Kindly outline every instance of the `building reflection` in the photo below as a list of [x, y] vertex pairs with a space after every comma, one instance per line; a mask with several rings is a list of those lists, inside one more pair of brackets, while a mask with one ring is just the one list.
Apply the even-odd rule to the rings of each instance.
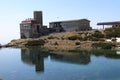
[[51, 56], [51, 60], [59, 61], [60, 62], [71, 63], [76, 64], [80, 64], [84, 65], [89, 64], [90, 60], [90, 54], [86, 53], [69, 53], [63, 54], [57, 53], [59, 54], [52, 54]]
[[49, 56], [48, 55], [48, 54], [39, 50], [33, 49], [21, 49], [21, 58], [24, 63], [31, 65], [35, 65], [35, 68], [36, 72], [44, 72], [44, 58]]
[[115, 51], [111, 53], [106, 53], [105, 57], [113, 59], [120, 59], [120, 51]]
[[69, 63], [72, 64], [72, 63], [76, 64], [80, 64], [85, 65], [89, 63], [90, 61], [90, 54], [86, 53], [53, 53], [43, 52], [38, 49], [32, 49], [34, 48], [28, 49], [29, 48], [25, 49], [21, 49], [21, 60], [26, 64], [31, 65], [35, 65], [35, 68], [36, 72], [44, 72], [44, 58], [47, 58], [49, 55], [52, 62], [53, 60], [59, 62]]
[[26, 48], [28, 49], [21, 49], [21, 60], [26, 64], [31, 65], [35, 65], [35, 71], [38, 72], [44, 72], [44, 59], [49, 57], [52, 63], [52, 61], [53, 61], [72, 64], [86, 65], [90, 63], [91, 61], [91, 57], [92, 55], [99, 56], [103, 56], [107, 58], [116, 59], [120, 59], [120, 51], [110, 50], [99, 50], [90, 52], [86, 52], [82, 51], [84, 52], [81, 51], [80, 53], [62, 53], [64, 52], [60, 53], [54, 53], [44, 52], [38, 49], [30, 48], [31, 49]]

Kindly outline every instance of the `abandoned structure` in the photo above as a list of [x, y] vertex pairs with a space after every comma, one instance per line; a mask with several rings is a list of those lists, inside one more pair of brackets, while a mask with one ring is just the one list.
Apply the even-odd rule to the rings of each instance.
[[34, 11], [34, 18], [31, 18], [24, 20], [20, 23], [20, 34], [21, 38], [38, 38], [38, 37], [52, 33], [60, 32], [64, 32], [79, 31], [87, 31], [92, 29], [90, 26], [90, 21], [86, 19], [74, 20], [66, 21], [50, 22], [49, 24], [49, 28], [46, 27], [48, 26], [43, 26], [43, 24], [42, 11]]
[[43, 11], [35, 11], [34, 14], [34, 18], [33, 19], [31, 18], [25, 20], [20, 23], [20, 32], [21, 38], [36, 38], [42, 35], [45, 35], [47, 32], [47, 26], [43, 26], [42, 12]]
[[51, 22], [49, 23], [49, 27], [54, 29], [56, 33], [57, 32], [61, 32], [66, 31], [64, 32], [78, 31], [87, 31], [92, 29], [90, 26], [90, 21], [86, 19], [82, 19], [78, 20], [75, 20], [65, 21]]
[[107, 25], [108, 27], [108, 25], [112, 27], [120, 27], [120, 21], [117, 21], [113, 22], [100, 22], [96, 24], [99, 25], [103, 25], [103, 29], [105, 29], [105, 25]]
[[44, 59], [46, 56], [47, 58], [49, 53], [45, 52], [35, 49], [31, 49], [33, 48], [29, 49], [21, 49], [21, 60], [25, 63], [31, 65], [35, 65], [35, 71], [38, 72], [44, 72]]

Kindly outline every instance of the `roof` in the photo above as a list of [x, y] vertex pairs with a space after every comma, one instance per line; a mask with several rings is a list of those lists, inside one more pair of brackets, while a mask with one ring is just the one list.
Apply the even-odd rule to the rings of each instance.
[[120, 26], [120, 21], [117, 21], [113, 22], [100, 22], [96, 24], [98, 25], [118, 25], [119, 24]]
[[83, 20], [91, 22], [89, 21], [91, 20], [85, 19], [77, 19], [75, 20], [67, 20], [59, 21], [51, 22], [49, 23], [54, 23], [65, 22], [70, 22], [79, 21], [83, 21]]
[[21, 24], [24, 24], [36, 22], [36, 20], [31, 18], [29, 18], [27, 19], [22, 21]]

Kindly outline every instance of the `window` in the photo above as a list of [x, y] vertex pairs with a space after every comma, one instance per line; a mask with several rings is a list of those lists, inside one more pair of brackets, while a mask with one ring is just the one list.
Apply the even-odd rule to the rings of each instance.
[[37, 25], [37, 30], [38, 34], [40, 31], [39, 28], [40, 30], [40, 26], [38, 25]]

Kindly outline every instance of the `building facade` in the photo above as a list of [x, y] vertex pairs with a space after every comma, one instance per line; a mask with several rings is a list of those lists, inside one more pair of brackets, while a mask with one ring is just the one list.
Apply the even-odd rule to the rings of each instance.
[[40, 11], [35, 11], [34, 14], [34, 18], [33, 19], [31, 18], [25, 20], [20, 23], [20, 32], [21, 38], [36, 38], [46, 34], [48, 31], [47, 30], [47, 26], [43, 26], [42, 12]]
[[34, 19], [35, 19], [37, 24], [43, 25], [43, 22], [42, 11], [34, 11]]
[[79, 31], [85, 31], [92, 30], [92, 28], [90, 26], [90, 21], [86, 19], [82, 19], [78, 20], [75, 20], [65, 21], [51, 22], [49, 23], [49, 27], [52, 28], [57, 32], [61, 32], [65, 31], [66, 32]]
[[23, 20], [20, 24], [20, 34], [21, 38], [38, 38], [38, 37], [52, 33], [61, 32], [66, 32], [81, 31], [87, 31], [92, 29], [90, 26], [90, 21], [86, 19], [75, 20], [65, 21], [50, 22], [49, 24], [49, 28], [46, 27], [48, 26], [44, 26], [43, 23], [42, 11], [34, 11], [34, 18], [29, 18], [25, 20]]

